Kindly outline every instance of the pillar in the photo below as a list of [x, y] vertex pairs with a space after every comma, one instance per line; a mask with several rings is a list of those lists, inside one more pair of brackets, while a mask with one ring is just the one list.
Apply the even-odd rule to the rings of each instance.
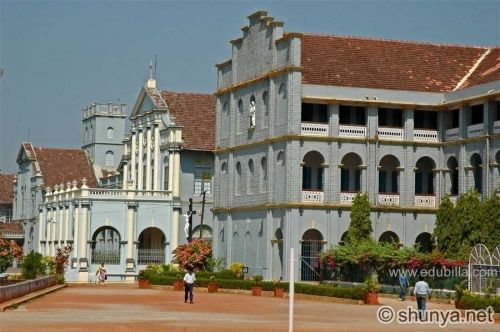
[[143, 158], [143, 131], [142, 127], [139, 127], [138, 144], [138, 148], [137, 165], [138, 163], [137, 170], [137, 185], [136, 189], [139, 190], [143, 190], [143, 162], [142, 164]]
[[174, 153], [173, 159], [174, 163], [173, 184], [173, 196], [178, 198], [179, 194], [180, 176], [180, 155], [179, 151], [175, 150]]
[[80, 282], [88, 282], [89, 266], [87, 251], [88, 233], [88, 214], [89, 206], [87, 204], [83, 203], [81, 207], [81, 216], [79, 236], [79, 278], [78, 278]]
[[156, 191], [160, 189], [161, 182], [160, 175], [160, 153], [159, 155], [160, 148], [159, 150], [160, 141], [159, 128], [158, 124], [155, 124], [154, 127], [154, 175], [153, 173], [154, 178], [153, 187], [152, 189]]
[[[137, 170], [136, 169], [136, 146], [137, 142], [136, 135], [135, 131], [132, 132], [131, 145], [131, 167], [130, 176], [133, 183], [133, 188], [137, 189], [136, 174]], [[128, 189], [128, 185], [127, 185], [123, 187]]]
[[151, 131], [152, 131], [151, 127], [147, 127], [146, 130], [146, 180], [145, 189], [147, 190], [151, 190], [151, 179], [152, 175], [151, 164]]
[[131, 274], [132, 276], [127, 276], [127, 281], [134, 281], [135, 266], [136, 266], [134, 258], [134, 244], [136, 225], [135, 217], [136, 211], [136, 202], [128, 202], [127, 218], [127, 222], [126, 233], [127, 238], [126, 257], [126, 274]]
[[171, 233], [170, 248], [172, 251], [178, 247], [179, 239], [178, 240], [179, 234], [179, 219], [180, 213], [179, 209], [174, 208], [173, 210], [172, 221]]

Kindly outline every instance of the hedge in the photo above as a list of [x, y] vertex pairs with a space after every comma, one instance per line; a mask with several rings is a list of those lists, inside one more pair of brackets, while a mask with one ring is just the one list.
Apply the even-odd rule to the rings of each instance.
[[[218, 272], [196, 272], [196, 279], [208, 279], [214, 275], [217, 280], [222, 279], [238, 279], [235, 273], [229, 270], [225, 270]], [[183, 277], [185, 273], [184, 271], [166, 271], [159, 274], [154, 270], [146, 268], [145, 273], [148, 278], [155, 276], [168, 277], [174, 278]]]
[[487, 298], [483, 296], [478, 296], [470, 294], [466, 294], [461, 297], [460, 301], [463, 309], [474, 309], [476, 310], [481, 309], [485, 309], [491, 305], [496, 313], [500, 312], [500, 297], [493, 297]]
[[[365, 292], [363, 288], [359, 286], [345, 288], [336, 286], [320, 285], [314, 285], [299, 283], [295, 283], [295, 292], [301, 294], [315, 295], [333, 297], [361, 300], [364, 299]], [[217, 279], [216, 282], [220, 288], [229, 289], [239, 289], [248, 290], [257, 285], [255, 281], [235, 279]], [[167, 276], [147, 276], [151, 284], [164, 285], [171, 285], [179, 278]], [[264, 281], [257, 284], [265, 291], [272, 291], [275, 287], [274, 282]], [[202, 287], [206, 287], [211, 280], [206, 278], [196, 278], [196, 285]], [[288, 283], [280, 283], [280, 287], [286, 291], [290, 288]]]

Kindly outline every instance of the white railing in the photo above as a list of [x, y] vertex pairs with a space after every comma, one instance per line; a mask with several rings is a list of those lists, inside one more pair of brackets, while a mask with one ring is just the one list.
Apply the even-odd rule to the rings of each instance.
[[381, 205], [392, 205], [399, 206], [399, 194], [385, 193], [383, 194], [379, 193], [378, 196], [378, 203]]
[[10, 216], [3, 216], [1, 217], [0, 218], [0, 223], [10, 223], [12, 221], [12, 217]]
[[435, 207], [435, 201], [436, 203], [435, 196], [433, 195], [415, 195], [415, 199], [414, 203], [416, 207]]
[[352, 205], [354, 199], [358, 193], [356, 192], [341, 192], [340, 199], [340, 204], [348, 205]]
[[500, 134], [500, 120], [498, 120], [493, 123], [493, 133], [498, 134]]
[[459, 128], [454, 128], [446, 130], [446, 141], [450, 141], [459, 139]]
[[302, 190], [302, 202], [317, 203], [323, 203], [324, 199], [324, 192], [322, 191]]
[[111, 189], [89, 189], [89, 194], [92, 196], [96, 196], [119, 197], [124, 197], [130, 195], [128, 194], [133, 194], [134, 196], [149, 197], [165, 197], [169, 196], [170, 192], [169, 191], [139, 190], [133, 190]]
[[162, 247], [162, 249], [138, 249], [138, 264], [140, 265], [157, 264], [161, 264], [165, 263], [165, 251]]
[[306, 122], [302, 122], [301, 125], [301, 135], [314, 136], [328, 136], [329, 134], [329, 129], [328, 131], [329, 125], [327, 124], [322, 123]]
[[339, 128], [339, 135], [340, 137], [361, 138], [366, 138], [367, 134], [367, 131], [366, 126], [346, 125], [340, 125]]
[[475, 137], [483, 135], [484, 131], [484, 124], [482, 123], [477, 124], [471, 125], [467, 127], [467, 137], [472, 138], [470, 137]]
[[419, 129], [415, 129], [414, 132], [414, 141], [423, 142], [438, 142], [438, 132], [437, 130]]
[[404, 129], [402, 128], [382, 127], [378, 127], [378, 135], [379, 139], [384, 140], [393, 140], [402, 141], [404, 138]]

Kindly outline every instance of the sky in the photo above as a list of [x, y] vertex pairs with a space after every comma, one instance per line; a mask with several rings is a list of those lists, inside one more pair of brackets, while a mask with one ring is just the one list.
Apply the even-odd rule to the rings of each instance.
[[284, 31], [356, 36], [438, 43], [495, 46], [500, 45], [500, 1], [233, 1], [0, 1], [0, 67], [4, 72], [0, 79], [0, 169], [2, 173], [17, 173], [16, 157], [22, 142], [31, 141], [34, 146], [81, 148], [81, 109], [94, 102], [120, 102], [126, 104], [129, 116], [141, 88], [148, 76], [148, 64], [157, 56], [157, 87], [162, 90], [214, 93], [216, 85], [216, 71], [214, 65], [230, 58], [231, 48], [229, 41], [242, 36], [241, 27], [247, 25], [247, 16], [258, 10], [267, 10], [269, 15], [285, 23]]

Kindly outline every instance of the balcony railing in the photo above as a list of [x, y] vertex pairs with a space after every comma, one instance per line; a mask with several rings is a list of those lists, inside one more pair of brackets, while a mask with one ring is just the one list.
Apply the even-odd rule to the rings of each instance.
[[379, 139], [384, 140], [393, 140], [402, 141], [404, 138], [404, 130], [403, 128], [383, 127], [379, 127], [378, 130], [378, 135]]
[[483, 135], [484, 131], [484, 124], [482, 123], [477, 124], [471, 125], [467, 127], [467, 136], [468, 138], [475, 137]]
[[436, 200], [434, 195], [422, 195], [418, 194], [420, 195], [415, 195], [415, 199], [414, 204], [416, 207], [435, 207]]
[[358, 193], [359, 192], [341, 192], [340, 201], [341, 204], [348, 205], [352, 205], [354, 199]]
[[422, 129], [415, 129], [414, 132], [414, 141], [421, 142], [438, 142], [438, 131], [436, 130]]
[[378, 204], [383, 205], [388, 205], [399, 206], [399, 194], [387, 193], [379, 193], [378, 196]]
[[493, 133], [496, 134], [500, 134], [500, 120], [498, 120], [493, 123]]
[[302, 122], [301, 125], [301, 135], [314, 136], [328, 136], [329, 134], [329, 125], [324, 123], [306, 122]]
[[302, 190], [302, 202], [317, 203], [323, 203], [324, 199], [324, 192], [322, 191], [306, 190]]
[[450, 141], [459, 139], [459, 128], [454, 128], [446, 130], [446, 141]]
[[340, 137], [361, 138], [366, 138], [366, 132], [367, 134], [366, 126], [346, 125], [340, 125], [339, 128], [339, 135]]

